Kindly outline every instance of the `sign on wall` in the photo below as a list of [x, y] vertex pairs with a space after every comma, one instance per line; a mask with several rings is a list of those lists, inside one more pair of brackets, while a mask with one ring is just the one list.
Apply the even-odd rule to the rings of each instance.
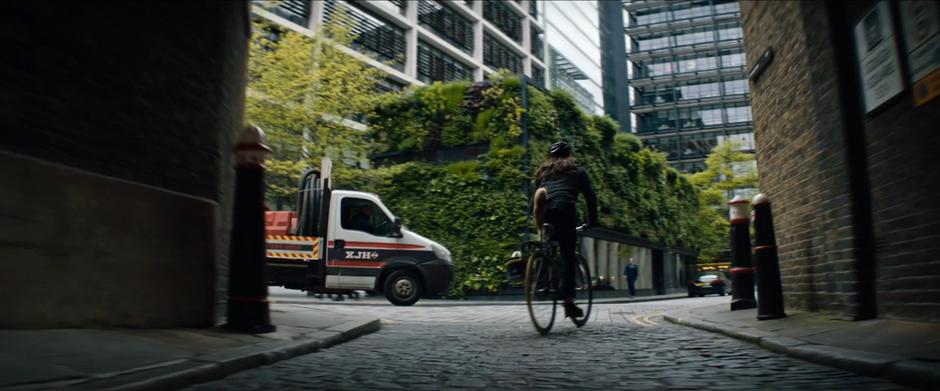
[[900, 2], [900, 10], [903, 27], [908, 62], [912, 83], [913, 99], [916, 106], [920, 106], [931, 99], [940, 95], [940, 4], [934, 1], [913, 1], [907, 0]]
[[903, 82], [898, 57], [898, 53], [893, 34], [893, 29], [888, 2], [882, 0], [855, 26], [854, 30], [860, 70], [863, 86], [866, 114], [878, 107], [903, 90]]

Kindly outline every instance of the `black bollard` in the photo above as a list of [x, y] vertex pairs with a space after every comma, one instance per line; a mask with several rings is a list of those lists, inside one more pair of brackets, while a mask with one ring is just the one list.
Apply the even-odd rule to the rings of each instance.
[[267, 282], [265, 274], [265, 229], [263, 200], [264, 188], [263, 180], [264, 170], [263, 162], [271, 151], [263, 142], [264, 133], [257, 126], [249, 126], [243, 132], [234, 150], [236, 165], [235, 201], [231, 239], [229, 291], [227, 310], [227, 323], [225, 327], [235, 331], [253, 333], [265, 333], [275, 331], [275, 327], [270, 324], [269, 303], [267, 299]]
[[751, 249], [748, 211], [749, 201], [738, 195], [729, 202], [729, 209], [731, 232], [731, 251], [732, 263], [730, 271], [731, 275], [733, 292], [731, 306], [731, 311], [753, 308], [757, 305], [754, 295], [754, 284], [753, 269], [751, 263]]
[[765, 194], [759, 194], [754, 197], [752, 205], [754, 213], [753, 220], [755, 231], [754, 239], [755, 243], [754, 252], [756, 265], [759, 272], [757, 277], [758, 291], [758, 314], [757, 319], [762, 320], [777, 319], [785, 316], [778, 257], [775, 241], [770, 200]]

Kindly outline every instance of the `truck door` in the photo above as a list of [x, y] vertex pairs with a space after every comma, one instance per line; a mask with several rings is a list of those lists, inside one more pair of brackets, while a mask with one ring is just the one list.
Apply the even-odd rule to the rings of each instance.
[[372, 290], [375, 286], [375, 280], [381, 272], [388, 251], [397, 248], [399, 239], [393, 235], [393, 220], [390, 214], [375, 200], [369, 198], [356, 196], [342, 196], [338, 197], [334, 194], [334, 204], [339, 206], [330, 224], [333, 234], [328, 244], [331, 248], [327, 262], [327, 287]]

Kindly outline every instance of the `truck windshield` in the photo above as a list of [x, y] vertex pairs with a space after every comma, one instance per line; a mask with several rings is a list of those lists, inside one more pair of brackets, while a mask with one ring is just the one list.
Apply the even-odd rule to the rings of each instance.
[[341, 225], [343, 229], [363, 231], [376, 236], [388, 236], [391, 231], [391, 221], [379, 207], [372, 201], [365, 199], [350, 197], [342, 199], [341, 206]]

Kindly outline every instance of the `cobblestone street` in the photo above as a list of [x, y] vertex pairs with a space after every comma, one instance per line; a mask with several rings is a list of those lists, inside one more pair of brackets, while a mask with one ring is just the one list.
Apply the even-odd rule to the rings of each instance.
[[542, 338], [534, 332], [523, 305], [437, 307], [433, 306], [395, 307], [388, 305], [365, 306], [314, 304], [296, 304], [306, 310], [380, 316], [384, 324], [380, 331], [315, 353], [237, 374], [221, 380], [196, 386], [196, 390], [237, 389], [427, 389], [431, 390], [477, 388], [496, 389], [825, 389], [904, 389], [890, 381], [866, 377], [786, 357], [738, 340], [665, 322], [659, 314], [674, 309], [720, 303], [729, 300], [726, 296], [639, 303], [597, 305], [591, 321], [579, 330], [569, 320], [558, 322], [551, 334]]

